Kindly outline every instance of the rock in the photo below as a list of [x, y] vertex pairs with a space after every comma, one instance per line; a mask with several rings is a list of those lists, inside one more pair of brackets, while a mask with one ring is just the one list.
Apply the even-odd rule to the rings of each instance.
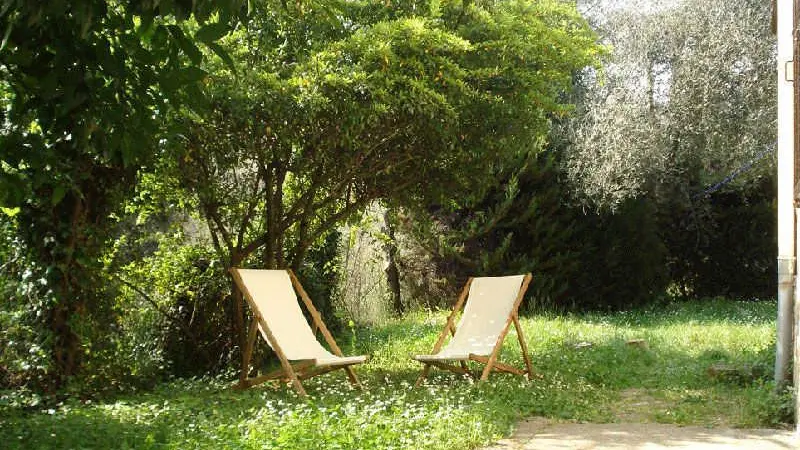
[[762, 366], [749, 364], [737, 365], [721, 362], [710, 365], [706, 371], [707, 375], [712, 379], [718, 381], [744, 385], [752, 383], [756, 380], [767, 376], [767, 373]]
[[626, 342], [627, 346], [638, 347], [644, 349], [648, 349], [648, 344], [646, 340], [642, 339], [631, 339]]

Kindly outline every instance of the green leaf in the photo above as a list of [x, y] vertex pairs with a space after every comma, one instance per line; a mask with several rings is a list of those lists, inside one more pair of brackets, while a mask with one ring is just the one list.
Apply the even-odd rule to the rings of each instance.
[[[4, 164], [0, 161], [0, 206], [12, 208], [22, 204], [26, 197], [27, 187], [25, 179], [24, 181], [19, 174], [11, 174], [4, 171]], [[9, 144], [13, 143], [13, 138], [9, 140]]]
[[199, 82], [207, 76], [207, 72], [199, 68], [200, 67], [190, 66], [178, 70], [178, 75], [180, 80], [183, 84], [187, 84]]
[[169, 96], [180, 88], [181, 84], [174, 70], [169, 72], [160, 74], [159, 77], [159, 85], [165, 92]]
[[198, 82], [207, 76], [208, 73], [198, 67], [191, 66], [169, 71], [159, 75], [159, 83], [163, 89], [169, 93], [175, 92], [187, 85]]
[[66, 194], [66, 187], [62, 185], [58, 185], [53, 189], [53, 193], [51, 198], [51, 202], [52, 206], [58, 205], [63, 199]]
[[136, 31], [137, 35], [142, 38], [149, 37], [152, 31], [154, 22], [154, 15], [146, 11], [141, 17], [141, 21], [139, 26]]
[[153, 34], [150, 41], [154, 51], [158, 54], [162, 54], [162, 52], [165, 48], [168, 40], [168, 31], [166, 31], [166, 27], [162, 25], [157, 25]]
[[189, 84], [185, 89], [187, 95], [190, 103], [186, 105], [195, 110], [200, 110], [209, 108], [210, 106], [209, 102], [206, 96], [197, 84]]
[[219, 39], [229, 32], [229, 24], [222, 22], [206, 24], [198, 30], [195, 34], [196, 39], [206, 44], [213, 42]]
[[202, 62], [202, 53], [194, 43], [188, 39], [181, 28], [176, 25], [169, 25], [169, 30], [177, 42], [182, 51], [184, 52], [193, 64], [198, 65]]
[[223, 47], [218, 44], [214, 42], [211, 42], [206, 44], [225, 64], [235, 75], [236, 69], [235, 64], [233, 60], [229, 54]]
[[12, 218], [16, 216], [20, 211], [20, 207], [8, 208], [4, 207], [0, 207], [0, 212], [4, 213], [7, 216]]

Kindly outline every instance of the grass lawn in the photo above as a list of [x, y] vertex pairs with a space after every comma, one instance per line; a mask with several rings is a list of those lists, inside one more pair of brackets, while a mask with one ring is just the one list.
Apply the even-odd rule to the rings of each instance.
[[[369, 353], [373, 359], [356, 369], [366, 387], [363, 391], [351, 390], [342, 370], [304, 382], [311, 398], [299, 399], [288, 387], [266, 384], [241, 393], [229, 389], [234, 380], [179, 380], [161, 385], [152, 392], [128, 394], [110, 400], [82, 403], [76, 400], [45, 409], [15, 407], [12, 393], [0, 393], [0, 447], [10, 449], [126, 448], [181, 449], [471, 449], [510, 434], [517, 419], [535, 415], [562, 420], [597, 422], [631, 421], [743, 427], [780, 427], [791, 408], [789, 395], [775, 395], [770, 381], [774, 351], [776, 306], [774, 302], [749, 303], [714, 300], [605, 315], [556, 316], [550, 315], [524, 318], [522, 322], [538, 377], [530, 382], [513, 375], [493, 374], [488, 383], [476, 383], [435, 369], [424, 388], [411, 389], [421, 365], [409, 359], [408, 354], [428, 352], [445, 321], [445, 313], [418, 313], [383, 326], [347, 332], [338, 338], [346, 353]], [[513, 332], [507, 339], [502, 359], [523, 367], [518, 345]], [[717, 362], [743, 368], [741, 375], [710, 376], [707, 369]], [[645, 339], [646, 347], [627, 345], [629, 339]]]

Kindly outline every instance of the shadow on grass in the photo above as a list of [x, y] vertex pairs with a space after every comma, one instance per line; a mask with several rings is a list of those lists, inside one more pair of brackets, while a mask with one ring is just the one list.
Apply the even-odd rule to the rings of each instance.
[[584, 313], [571, 316], [577, 320], [592, 324], [612, 324], [621, 326], [644, 327], [654, 327], [689, 323], [707, 325], [715, 324], [720, 325], [741, 325], [758, 326], [774, 324], [776, 319], [776, 301], [733, 301], [721, 298], [709, 298], [709, 299], [685, 301], [674, 301], [664, 305], [656, 305], [637, 308], [632, 310], [610, 313]]
[[166, 424], [156, 422], [150, 423], [133, 423], [115, 418], [99, 411], [85, 411], [81, 413], [64, 414], [58, 413], [51, 416], [46, 413], [31, 414], [8, 418], [0, 422], [3, 426], [3, 449], [54, 449], [85, 448], [107, 449], [136, 448], [148, 449], [156, 448], [167, 443], [174, 431]]
[[[647, 406], [653, 420], [691, 424], [773, 425], [777, 413], [771, 387], [759, 379], [731, 384], [708, 377], [707, 368], [715, 362], [760, 364], [771, 360], [771, 344], [745, 345], [739, 342], [734, 329], [753, 325], [747, 320], [726, 322], [699, 305], [673, 314], [683, 320], [641, 317], [641, 312], [624, 317], [610, 316], [592, 330], [593, 319], [527, 319], [523, 321], [535, 371], [539, 376], [530, 381], [518, 376], [494, 373], [486, 384], [435, 369], [419, 390], [412, 387], [423, 366], [408, 357], [413, 351], [428, 351], [444, 323], [445, 314], [402, 320], [377, 329], [357, 329], [348, 340], [347, 331], [337, 338], [347, 354], [373, 354], [371, 362], [355, 368], [366, 388], [362, 391], [352, 389], [341, 370], [303, 382], [311, 398], [300, 399], [286, 385], [267, 384], [241, 392], [230, 389], [234, 381], [178, 381], [164, 385], [152, 392], [120, 398], [115, 402], [59, 408], [54, 414], [0, 411], [4, 448], [301, 448], [309, 442], [316, 448], [472, 448], [509, 433], [516, 420], [531, 416], [594, 422], [618, 421], [617, 408], [626, 390], [653, 390], [660, 403]], [[713, 323], [731, 327], [724, 341], [702, 333], [703, 327], [664, 331], [660, 323], [691, 323], [691, 327]], [[647, 347], [626, 345], [625, 322], [635, 319], [648, 324], [641, 331]], [[522, 368], [519, 346], [511, 333], [504, 347], [502, 360]], [[696, 345], [681, 340], [687, 332], [696, 333], [703, 340]], [[575, 348], [584, 338], [592, 341], [590, 346]], [[740, 306], [726, 305], [730, 314]]]

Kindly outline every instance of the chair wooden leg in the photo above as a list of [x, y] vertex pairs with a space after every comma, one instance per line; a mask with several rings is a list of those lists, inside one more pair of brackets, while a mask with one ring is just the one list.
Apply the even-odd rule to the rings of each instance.
[[517, 331], [517, 335], [521, 348], [523, 357], [526, 367], [528, 379], [531, 380], [533, 377], [533, 373], [532, 364], [530, 358], [526, 341], [524, 337], [521, 325], [519, 321], [518, 315], [515, 313], [513, 316], [513, 321]]
[[498, 337], [493, 350], [489, 356], [489, 359], [481, 375], [481, 381], [487, 380], [490, 373], [501, 352], [503, 343], [513, 321], [515, 320], [519, 306], [523, 298], [532, 277], [530, 273], [525, 276], [512, 309], [511, 315], [507, 320], [503, 329]]
[[[268, 381], [278, 379], [285, 382], [290, 380], [290, 378], [283, 367], [281, 369], [277, 369], [262, 375], [246, 379], [243, 384], [243, 388], [253, 387]], [[309, 360], [310, 361], [302, 361], [291, 367], [299, 379], [303, 380], [303, 372], [314, 365], [313, 361]]]
[[480, 377], [480, 381], [484, 381], [488, 380], [489, 375], [493, 369], [495, 364], [497, 360], [499, 352], [497, 348], [490, 356], [486, 362], [486, 364], [482, 372]]
[[292, 383], [294, 389], [298, 394], [299, 395], [303, 397], [307, 397], [307, 394], [295, 373], [292, 371], [289, 377]]
[[351, 385], [356, 386], [360, 388], [362, 388], [360, 381], [355, 373], [355, 372], [352, 367], [348, 365], [348, 366], [344, 367], [344, 369], [351, 384]]
[[445, 370], [461, 375], [466, 375], [473, 379], [477, 378], [469, 369], [464, 367], [465, 363], [458, 366], [438, 361], [424, 362], [425, 366], [414, 387], [419, 387], [428, 374], [431, 367], [436, 367], [440, 369]]
[[416, 382], [414, 387], [419, 387], [422, 383], [429, 373], [430, 369], [430, 364], [425, 363], [422, 373], [421, 373]]
[[461, 366], [457, 366], [440, 362], [430, 362], [431, 365], [443, 370], [447, 370], [454, 373], [461, 375], [465, 375], [469, 376], [474, 379], [475, 378], [471, 372], [467, 369], [465, 369]]
[[[505, 372], [508, 373], [512, 373], [518, 375], [525, 375], [525, 371], [499, 361], [495, 361], [492, 366], [492, 370]], [[484, 364], [488, 364], [489, 358], [484, 356], [476, 355], [471, 355], [468, 357], [472, 360]]]
[[249, 387], [248, 378], [253, 351], [255, 344], [256, 334], [258, 323], [254, 317], [249, 327], [247, 338], [242, 356], [242, 365], [239, 383], [237, 387], [239, 389], [245, 389]]
[[294, 369], [284, 353], [276, 341], [270, 330], [264, 326], [262, 328], [266, 332], [268, 340], [279, 359], [286, 376], [290, 380], [295, 391], [302, 397], [306, 397], [307, 395]]
[[298, 373], [298, 379], [302, 381], [308, 379], [340, 369], [342, 367], [332, 366], [325, 367], [313, 369], [307, 372], [302, 373]]

